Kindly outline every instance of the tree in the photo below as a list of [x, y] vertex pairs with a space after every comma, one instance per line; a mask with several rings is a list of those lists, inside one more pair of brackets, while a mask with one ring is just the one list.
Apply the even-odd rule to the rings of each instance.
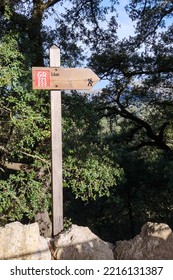
[[[32, 220], [36, 211], [50, 210], [51, 189], [50, 184], [50, 121], [49, 91], [31, 91], [31, 66], [48, 65], [47, 49], [53, 44], [61, 45], [62, 66], [81, 66], [87, 57], [87, 52], [91, 54], [90, 65], [99, 75], [110, 79], [110, 85], [100, 93], [92, 97], [81, 93], [63, 93], [63, 136], [65, 203], [65, 213], [75, 221], [89, 226], [102, 237], [112, 241], [123, 238], [131, 238], [136, 234], [143, 223], [149, 220], [168, 222], [173, 225], [172, 216], [172, 116], [172, 26], [169, 19], [172, 15], [172, 1], [142, 1], [130, 0], [127, 11], [136, 24], [134, 36], [120, 41], [117, 37], [117, 20], [114, 12], [118, 1], [110, 1], [106, 8], [103, 1], [84, 0], [80, 1], [76, 0], [71, 1], [59, 0], [8, 1], [2, 0], [0, 4], [0, 32], [1, 38], [0, 47], [1, 95], [0, 108], [1, 112], [0, 153], [1, 160], [0, 171], [1, 194], [0, 199], [0, 224], [15, 220]], [[45, 23], [46, 17], [55, 15], [55, 28], [48, 28]], [[105, 29], [101, 23], [107, 21]], [[82, 220], [78, 213], [83, 211]], [[168, 19], [165, 26], [163, 26], [164, 19]]]
[[[130, 3], [127, 9], [131, 18], [135, 21], [135, 36], [118, 41], [114, 44], [110, 41], [99, 45], [91, 59], [90, 64], [100, 76], [110, 79], [110, 84], [107, 88], [103, 90], [99, 102], [98, 111], [101, 116], [107, 119], [111, 126], [110, 132], [105, 139], [115, 156], [116, 161], [124, 170], [125, 181], [117, 186], [117, 190], [123, 202], [123, 209], [127, 213], [123, 216], [126, 221], [128, 213], [129, 232], [131, 232], [131, 238], [137, 232], [142, 224], [149, 220], [167, 222], [172, 225], [171, 213], [172, 205], [172, 173], [171, 169], [173, 152], [172, 139], [173, 120], [172, 109], [172, 22], [168, 19], [172, 17], [172, 1], [129, 1]], [[117, 193], [113, 196], [117, 198]]]
[[172, 105], [172, 44], [169, 36], [172, 29], [172, 25], [168, 25], [167, 29], [157, 33], [158, 26], [163, 27], [163, 21], [165, 17], [171, 17], [172, 13], [172, 1], [145, 1], [144, 3], [140, 1], [131, 1], [128, 9], [132, 19], [137, 21], [136, 26], [136, 36], [119, 42], [110, 49], [110, 46], [104, 46], [104, 50], [98, 48], [92, 58], [91, 64], [100, 75], [107, 77], [111, 80], [111, 85], [103, 91], [103, 101], [100, 105], [100, 110], [105, 111], [104, 115], [111, 116], [121, 116], [128, 124], [126, 142], [134, 142], [137, 138], [137, 144], [133, 146], [136, 149], [146, 146], [157, 147], [172, 156], [172, 146], [169, 140], [172, 127], [172, 115], [171, 111]]
[[102, 127], [100, 121], [100, 119], [95, 110], [96, 105], [94, 99], [88, 99], [87, 95], [82, 96], [76, 92], [71, 95], [64, 96], [64, 114], [63, 127], [64, 133], [63, 137], [64, 141], [64, 145], [63, 149], [64, 153], [64, 187], [70, 187], [76, 198], [81, 198], [83, 201], [88, 202], [94, 199], [95, 200], [99, 197], [105, 196], [109, 197], [111, 187], [115, 187], [119, 181], [123, 178], [123, 170], [115, 163], [111, 157], [111, 152], [103, 142], [102, 139]]
[[28, 71], [23, 67], [24, 57], [18, 50], [18, 37], [9, 32], [3, 38], [0, 44], [1, 80], [1, 100], [0, 104], [1, 116], [0, 124], [1, 128], [0, 143], [0, 155], [1, 159], [0, 178], [0, 188], [1, 192], [0, 201], [0, 218], [1, 224], [18, 219], [21, 220], [26, 217], [32, 219], [35, 212], [49, 207], [50, 201], [49, 174], [47, 174], [50, 168], [48, 161], [49, 157], [46, 152], [48, 151], [47, 146], [43, 145], [50, 139], [49, 125], [49, 121], [44, 119], [44, 115], [47, 110], [42, 98], [37, 99], [36, 95], [34, 95], [28, 90], [29, 86]]
[[[99, 26], [99, 21], [103, 20], [110, 7], [101, 7], [101, 1], [71, 1], [71, 6], [65, 7], [66, 1], [51, 0], [45, 1], [40, 0], [26, 1], [0, 1], [1, 50], [1, 71], [3, 75], [1, 82], [1, 110], [3, 117], [1, 124], [1, 132], [0, 136], [1, 146], [1, 206], [0, 211], [2, 224], [15, 220], [32, 220], [36, 211], [50, 210], [50, 199], [51, 195], [50, 180], [50, 126], [49, 117], [50, 113], [49, 98], [49, 92], [42, 91], [38, 92], [31, 90], [31, 66], [38, 66], [47, 65], [46, 49], [54, 43], [61, 44], [63, 54], [62, 59], [63, 65], [78, 65], [83, 58], [82, 49], [76, 44], [80, 40], [88, 42], [93, 40], [94, 34], [101, 34], [102, 30]], [[102, 151], [98, 145], [96, 124], [91, 119], [91, 113], [98, 126], [99, 122], [94, 113], [92, 101], [87, 101], [87, 98], [75, 94], [71, 97], [64, 95], [63, 102], [64, 109], [68, 107], [73, 114], [73, 124], [70, 115], [64, 113], [64, 133], [65, 137], [64, 162], [65, 169], [64, 176], [65, 185], [71, 188], [73, 192], [84, 200], [95, 198], [104, 195], [109, 195], [109, 188], [115, 185], [122, 170], [108, 158], [106, 149]], [[51, 30], [44, 25], [44, 19], [56, 12], [56, 28]], [[81, 115], [81, 121], [77, 119], [79, 111], [74, 112], [70, 105], [74, 105], [74, 100], [79, 103], [79, 108], [83, 108], [84, 115]], [[69, 141], [69, 134], [74, 141]], [[103, 161], [99, 154], [105, 156]], [[86, 24], [90, 24], [88, 30]], [[87, 14], [87, 18], [82, 15]], [[102, 35], [107, 34], [103, 31]]]
[[[26, 55], [27, 61], [27, 66], [43, 66], [45, 63], [45, 48], [47, 48], [54, 44], [60, 45], [64, 55], [67, 65], [70, 61], [76, 64], [83, 57], [82, 53], [83, 49], [78, 46], [77, 42], [90, 43], [95, 42], [94, 37], [105, 36], [107, 32], [103, 32], [103, 28], [100, 27], [100, 21], [104, 21], [109, 10], [110, 11], [114, 11], [114, 6], [117, 2], [117, 0], [110, 0], [109, 2], [110, 6], [101, 5], [103, 1], [97, 0], [96, 1], [90, 0], [84, 1], [72, 0], [70, 6], [67, 0], [49, 0], [45, 1], [41, 0], [33, 0], [25, 1], [21, 0], [11, 1], [1, 0], [0, 5], [0, 14], [1, 16], [0, 25], [2, 29], [2, 34], [9, 30], [15, 33], [17, 32], [19, 35], [18, 45], [21, 52]], [[47, 27], [45, 23], [46, 18], [55, 16], [55, 28]]]

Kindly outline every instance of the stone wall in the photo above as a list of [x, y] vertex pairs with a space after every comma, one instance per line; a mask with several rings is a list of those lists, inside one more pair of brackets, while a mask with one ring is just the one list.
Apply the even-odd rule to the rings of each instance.
[[160, 224], [148, 222], [143, 226], [139, 235], [130, 240], [118, 241], [114, 246], [102, 240], [88, 229], [90, 228], [74, 225], [68, 230], [61, 233], [53, 239], [51, 238], [45, 238], [40, 235], [38, 222], [28, 225], [23, 225], [17, 221], [6, 225], [5, 227], [0, 227], [0, 260], [49, 260], [53, 259], [58, 260], [135, 260], [173, 260], [173, 233], [169, 226], [165, 224]]

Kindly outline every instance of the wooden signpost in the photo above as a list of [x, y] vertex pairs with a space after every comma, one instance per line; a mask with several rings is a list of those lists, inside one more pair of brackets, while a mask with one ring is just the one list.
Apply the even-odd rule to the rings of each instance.
[[62, 176], [62, 140], [61, 117], [61, 90], [90, 90], [99, 80], [98, 76], [90, 69], [86, 68], [60, 68], [60, 49], [55, 45], [50, 48], [50, 53], [49, 57], [50, 61], [50, 67], [32, 67], [32, 83], [33, 89], [44, 90], [50, 90], [51, 108], [51, 140], [52, 162], [52, 214], [53, 218], [52, 219], [53, 231], [52, 235], [55, 236], [63, 230], [63, 199]]
[[42, 67], [34, 67], [32, 68], [33, 84], [33, 89], [42, 89], [53, 90], [74, 90], [72, 89], [79, 90], [87, 90], [93, 87], [99, 80], [97, 76], [91, 69], [85, 68], [68, 68], [48, 67], [50, 68]]

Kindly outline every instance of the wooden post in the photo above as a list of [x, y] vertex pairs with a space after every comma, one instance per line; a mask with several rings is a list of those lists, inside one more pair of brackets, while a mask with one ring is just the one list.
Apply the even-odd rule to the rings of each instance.
[[58, 47], [54, 45], [50, 49], [50, 53], [49, 57], [50, 61], [50, 67], [32, 67], [32, 85], [33, 89], [44, 89], [51, 90], [50, 94], [51, 98], [51, 136], [52, 168], [52, 218], [53, 230], [52, 235], [55, 236], [63, 230], [63, 197], [62, 174], [62, 139], [61, 122], [62, 124], [61, 115], [61, 93], [60, 89], [82, 89], [89, 90], [99, 81], [99, 77], [90, 69], [86, 68], [79, 68], [81, 69], [73, 68], [60, 68], [60, 51]]
[[[55, 236], [63, 230], [63, 206], [62, 171], [62, 135], [61, 122], [62, 124], [61, 117], [61, 91], [52, 90], [50, 93], [51, 103], [51, 138], [52, 144], [51, 142], [52, 160], [52, 217], [53, 215], [52, 222], [53, 230], [52, 235]], [[50, 53], [49, 57], [50, 61], [50, 67], [60, 67], [60, 50], [57, 46], [53, 45], [50, 49]]]

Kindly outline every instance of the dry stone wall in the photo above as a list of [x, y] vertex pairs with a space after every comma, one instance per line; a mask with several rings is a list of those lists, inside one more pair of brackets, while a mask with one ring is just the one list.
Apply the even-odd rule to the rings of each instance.
[[38, 222], [28, 225], [23, 225], [17, 221], [6, 225], [5, 227], [0, 227], [0, 260], [49, 260], [53, 259], [58, 260], [135, 260], [173, 260], [173, 232], [167, 224], [162, 224], [148, 222], [143, 226], [139, 235], [130, 240], [118, 241], [114, 246], [104, 241], [90, 231], [88, 227], [83, 227], [74, 225], [67, 231], [61, 233], [53, 239], [48, 237], [47, 239], [40, 235]]

